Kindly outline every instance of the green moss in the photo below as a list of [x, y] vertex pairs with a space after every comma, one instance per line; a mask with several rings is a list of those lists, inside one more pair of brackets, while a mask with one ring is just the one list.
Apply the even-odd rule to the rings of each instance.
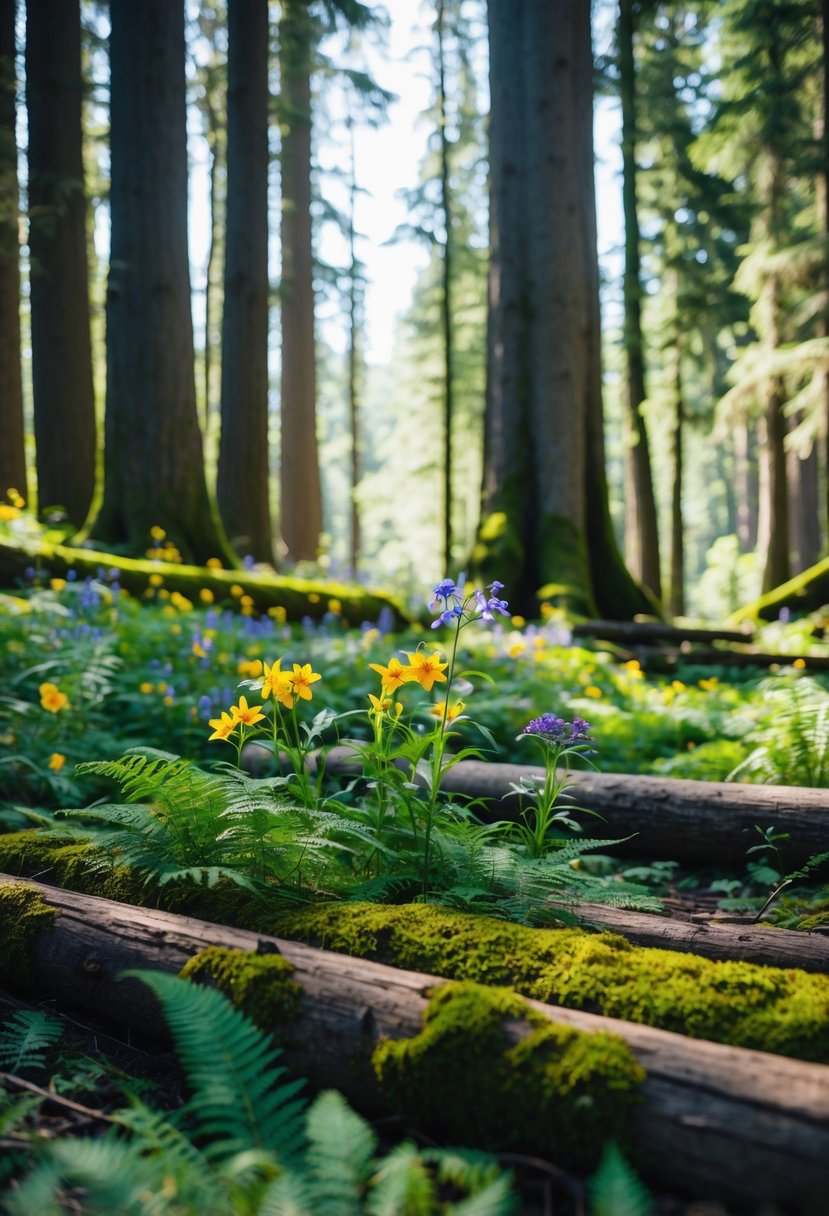
[[829, 558], [826, 558], [737, 610], [726, 621], [726, 627], [735, 628], [745, 623], [759, 619], [773, 620], [779, 617], [781, 609], [787, 608], [797, 615], [819, 610], [829, 602]]
[[15, 833], [0, 834], [0, 870], [8, 874], [30, 877], [83, 893], [119, 901], [141, 904], [146, 900], [146, 892], [140, 880], [123, 867], [102, 868], [100, 862], [107, 859], [88, 842], [53, 832], [40, 832], [34, 829], [26, 829]]
[[820, 928], [829, 927], [829, 911], [824, 911], [803, 917], [796, 925], [797, 930], [802, 930], [806, 931]]
[[538, 929], [425, 905], [384, 906], [361, 904], [338, 904], [283, 912], [270, 921], [269, 931], [332, 949], [450, 978], [511, 987], [532, 998], [675, 1031], [690, 1036], [817, 1061], [829, 1061], [829, 976], [739, 962], [717, 961], [661, 949], [635, 947], [619, 936], [576, 929]]
[[210, 590], [216, 602], [235, 607], [239, 602], [239, 594], [233, 595], [231, 588], [238, 587], [253, 600], [255, 611], [263, 614], [272, 608], [283, 608], [288, 619], [299, 620], [307, 616], [318, 619], [328, 611], [329, 599], [340, 600], [343, 623], [357, 625], [366, 620], [376, 620], [382, 610], [390, 611], [398, 627], [409, 620], [399, 601], [382, 593], [347, 584], [285, 577], [264, 572], [233, 569], [217, 569], [124, 557], [105, 552], [41, 543], [18, 548], [0, 544], [0, 577], [9, 582], [21, 577], [26, 567], [33, 565], [47, 569], [51, 575], [65, 575], [69, 569], [97, 579], [100, 567], [117, 570], [119, 585], [134, 596], [143, 597], [150, 587], [150, 577], [160, 575], [168, 592], [177, 592], [196, 604], [202, 589]]
[[30, 980], [30, 948], [32, 939], [42, 932], [51, 929], [57, 916], [57, 909], [47, 904], [36, 890], [23, 884], [0, 887], [0, 976], [13, 980], [15, 984], [27, 984]]
[[559, 515], [548, 515], [543, 519], [539, 534], [539, 564], [540, 578], [543, 584], [538, 591], [538, 598], [563, 608], [572, 614], [595, 615], [595, 606], [591, 586], [591, 579], [585, 537], [580, 533], [571, 520]]
[[[443, 985], [432, 994], [422, 1032], [412, 1039], [380, 1042], [372, 1060], [381, 1090], [392, 1106], [435, 1135], [497, 1151], [513, 1150], [534, 1153], [583, 1169], [593, 1167], [607, 1137], [622, 1138], [645, 1073], [623, 1040], [605, 1032], [592, 1034], [550, 1022], [516, 993], [468, 983]], [[529, 1032], [517, 1040], [509, 1025], [529, 1026]]]
[[296, 1019], [300, 1010], [301, 986], [292, 979], [293, 965], [277, 953], [254, 953], [212, 946], [201, 951], [188, 961], [180, 972], [181, 976], [199, 983], [213, 984], [262, 1029], [270, 1031]]

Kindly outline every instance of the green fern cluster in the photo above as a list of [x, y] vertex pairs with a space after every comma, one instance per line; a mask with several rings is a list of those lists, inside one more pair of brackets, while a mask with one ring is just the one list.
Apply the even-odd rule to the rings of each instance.
[[486, 1155], [456, 1150], [420, 1150], [407, 1141], [379, 1158], [376, 1133], [335, 1091], [322, 1092], [309, 1106], [299, 1093], [303, 1083], [287, 1079], [272, 1042], [219, 992], [161, 973], [133, 972], [153, 989], [164, 1011], [192, 1093], [184, 1110], [174, 1115], [161, 1114], [137, 1102], [117, 1117], [120, 1129], [99, 1139], [60, 1139], [41, 1147], [39, 1161], [24, 1180], [4, 1198], [8, 1216], [62, 1216], [76, 1209], [79, 1196], [85, 1216], [325, 1216], [438, 1216], [506, 1216], [517, 1211], [510, 1178]]
[[208, 773], [190, 761], [156, 749], [133, 748], [117, 761], [84, 763], [77, 771], [114, 780], [120, 785], [124, 801], [62, 812], [85, 825], [86, 835], [101, 847], [97, 865], [110, 868], [114, 860], [143, 877], [147, 883], [160, 886], [185, 880], [213, 887], [221, 878], [256, 891], [256, 883], [278, 883], [298, 886], [319, 875], [348, 838], [360, 835], [356, 825], [339, 815], [295, 805], [289, 799], [285, 777], [255, 779], [229, 764]]
[[764, 720], [743, 742], [757, 744], [744, 761], [733, 770], [728, 779], [733, 780], [747, 778], [754, 782], [822, 788], [829, 787], [829, 693], [814, 680], [801, 676], [796, 679], [783, 681], [778, 677], [763, 682], [759, 687], [767, 709]]

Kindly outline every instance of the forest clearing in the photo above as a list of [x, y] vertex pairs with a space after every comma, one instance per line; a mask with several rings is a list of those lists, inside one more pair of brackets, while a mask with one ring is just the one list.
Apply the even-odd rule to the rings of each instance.
[[15, 1216], [825, 1216], [829, 1209], [829, 387], [827, 11], [814, 0], [431, 0], [421, 5], [333, 0], [0, 0], [0, 1208]]

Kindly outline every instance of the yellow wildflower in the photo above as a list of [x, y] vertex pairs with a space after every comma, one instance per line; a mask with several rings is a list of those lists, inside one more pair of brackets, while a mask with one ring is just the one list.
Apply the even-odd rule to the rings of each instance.
[[192, 654], [198, 658], [207, 658], [207, 652], [201, 644], [195, 639], [192, 644]]
[[42, 707], [52, 713], [58, 713], [68, 705], [68, 697], [65, 693], [61, 692], [55, 683], [45, 682], [39, 686], [39, 691]]
[[25, 507], [25, 500], [16, 488], [10, 487], [7, 491], [7, 497], [13, 506], [19, 510]]
[[589, 685], [584, 689], [585, 695], [595, 698], [601, 698], [603, 695], [602, 689], [594, 685]]
[[150, 528], [150, 536], [154, 541], [159, 542], [165, 539], [167, 531], [158, 525], [155, 525]]
[[804, 669], [806, 666], [806, 661], [801, 657], [797, 657], [799, 658], [794, 659], [792, 666], [797, 669]]
[[160, 587], [163, 583], [163, 578], [160, 574], [154, 573], [149, 576], [149, 585], [153, 587]]
[[522, 638], [518, 638], [511, 642], [507, 649], [508, 656], [512, 659], [517, 659], [524, 653], [525, 647], [525, 643]]
[[49, 758], [48, 763], [48, 768], [56, 773], [61, 771], [64, 765], [66, 757], [62, 754], [54, 751]]
[[147, 695], [151, 694], [154, 689], [154, 684], [148, 681], [143, 681], [139, 686], [139, 690], [142, 694]]
[[209, 720], [209, 725], [214, 728], [213, 733], [209, 736], [209, 740], [217, 739], [220, 740], [228, 740], [230, 735], [236, 730], [237, 721], [228, 712], [223, 711], [220, 718]]
[[221, 569], [223, 568], [221, 560], [215, 557], [212, 557], [208, 559], [207, 558], [206, 567], [210, 569]]
[[302, 665], [294, 663], [291, 678], [291, 687], [294, 697], [308, 700], [312, 700], [311, 684], [321, 679], [321, 675], [312, 671], [311, 663]]
[[384, 714], [391, 708], [391, 697], [381, 698], [376, 697], [372, 694], [367, 694], [372, 707], [370, 712], [377, 714]]
[[200, 601], [205, 604], [212, 604], [214, 601], [214, 594], [212, 590], [206, 587], [199, 590], [199, 595]]
[[174, 703], [174, 697], [170, 695], [166, 695], [163, 699], [163, 703], [165, 707], [171, 707]]
[[282, 605], [276, 605], [268, 608], [268, 615], [279, 624], [285, 624], [287, 617], [287, 609]]
[[684, 691], [686, 689], [686, 685], [681, 681], [677, 680], [672, 680], [671, 687], [676, 693]]
[[375, 663], [369, 664], [370, 668], [380, 674], [383, 693], [393, 693], [404, 683], [408, 682], [414, 678], [411, 668], [404, 666], [399, 659], [393, 656], [387, 666]]
[[8, 522], [18, 517], [20, 513], [17, 507], [4, 503], [0, 503], [0, 521], [4, 522]]
[[431, 707], [430, 712], [433, 716], [448, 723], [453, 721], [461, 715], [465, 707], [463, 701], [457, 701], [447, 707], [446, 701], [438, 701]]
[[52, 578], [50, 581], [50, 586], [53, 591], [59, 592], [66, 588], [66, 580], [62, 578]]
[[526, 619], [522, 616], [517, 614], [513, 614], [511, 621], [512, 626], [516, 629], [522, 629], [526, 624]]
[[263, 673], [263, 664], [261, 659], [254, 659], [250, 660], [244, 660], [240, 661], [237, 667], [237, 671], [240, 676], [257, 679]]
[[712, 691], [718, 686], [719, 682], [718, 678], [715, 676], [708, 678], [701, 678], [699, 681], [699, 687], [705, 691]]
[[235, 598], [239, 598], [243, 596], [244, 592], [244, 588], [238, 584], [233, 584], [230, 588], [230, 594]]
[[230, 712], [234, 720], [239, 723], [246, 726], [252, 726], [259, 722], [264, 720], [264, 716], [261, 705], [248, 706], [247, 701], [245, 696], [240, 696], [238, 705], [232, 706]]
[[315, 592], [311, 592], [308, 596], [309, 603], [315, 604], [320, 602], [320, 598], [319, 594]]
[[436, 682], [446, 682], [447, 677], [443, 673], [449, 662], [441, 662], [441, 654], [437, 651], [429, 655], [421, 651], [406, 652], [410, 662], [410, 669], [412, 673], [409, 679], [417, 681], [428, 693]]

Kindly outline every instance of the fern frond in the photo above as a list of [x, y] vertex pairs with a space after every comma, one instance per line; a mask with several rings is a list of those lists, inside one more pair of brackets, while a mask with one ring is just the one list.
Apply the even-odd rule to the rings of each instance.
[[64, 1028], [60, 1021], [39, 1010], [16, 1010], [0, 1027], [0, 1069], [13, 1073], [31, 1069], [42, 1069], [46, 1063], [45, 1053], [62, 1037]]
[[308, 1112], [306, 1124], [308, 1138], [307, 1167], [313, 1177], [316, 1203], [329, 1216], [356, 1216], [362, 1209], [361, 1199], [368, 1181], [377, 1139], [369, 1125], [348, 1106], [344, 1098], [336, 1091], [326, 1091], [319, 1095]]
[[648, 1192], [625, 1160], [617, 1146], [611, 1142], [605, 1148], [598, 1170], [588, 1183], [588, 1192], [590, 1200], [590, 1216], [651, 1216], [652, 1206]]
[[212, 1141], [206, 1151], [213, 1157], [226, 1158], [245, 1150], [264, 1150], [279, 1164], [288, 1164], [297, 1156], [305, 1138], [302, 1117], [306, 1102], [296, 1097], [305, 1082], [284, 1080], [285, 1068], [277, 1065], [281, 1053], [261, 1031], [219, 992], [160, 972], [132, 971], [123, 974], [143, 980], [158, 997], [193, 1094], [189, 1109], [197, 1123], [199, 1136]]
[[366, 1212], [371, 1216], [397, 1216], [404, 1212], [409, 1216], [430, 1216], [435, 1210], [435, 1189], [433, 1176], [413, 1144], [406, 1142], [395, 1147], [380, 1163], [366, 1206]]

